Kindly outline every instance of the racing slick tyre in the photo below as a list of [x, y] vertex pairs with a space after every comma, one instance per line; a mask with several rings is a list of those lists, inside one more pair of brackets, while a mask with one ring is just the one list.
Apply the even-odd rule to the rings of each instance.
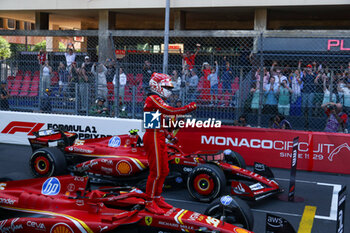
[[240, 167], [244, 169], [246, 169], [246, 165], [245, 161], [241, 155], [237, 152], [233, 151], [229, 149], [227, 149], [224, 151], [225, 161], [228, 163], [232, 165], [234, 165]]
[[253, 230], [254, 222], [254, 218], [251, 210], [247, 203], [240, 199], [240, 198], [233, 196], [232, 201], [228, 206], [224, 207], [223, 206], [220, 202], [220, 198], [217, 199], [212, 202], [206, 209], [204, 214], [213, 217], [217, 219], [221, 219], [223, 212], [223, 208], [225, 208], [225, 217], [224, 221], [231, 224], [244, 228], [251, 231]]
[[35, 177], [48, 177], [58, 175], [60, 175], [64, 173], [66, 169], [66, 162], [65, 157], [62, 151], [57, 148], [53, 147], [50, 147], [46, 148], [41, 148], [35, 151], [34, 152], [31, 157], [29, 165], [32, 172]]
[[213, 164], [203, 164], [194, 168], [189, 175], [187, 181], [187, 188], [191, 196], [196, 200], [203, 202], [209, 202], [216, 198], [226, 189], [225, 184], [226, 186], [226, 178], [223, 171], [217, 166]]

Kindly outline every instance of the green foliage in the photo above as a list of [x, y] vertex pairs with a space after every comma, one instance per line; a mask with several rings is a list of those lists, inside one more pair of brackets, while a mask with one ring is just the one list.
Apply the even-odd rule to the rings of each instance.
[[9, 58], [11, 55], [10, 45], [7, 40], [2, 37], [0, 37], [0, 59], [2, 59]]
[[39, 52], [41, 50], [45, 51], [46, 49], [46, 40], [44, 40], [34, 45], [34, 49], [33, 47], [32, 51], [36, 51]]

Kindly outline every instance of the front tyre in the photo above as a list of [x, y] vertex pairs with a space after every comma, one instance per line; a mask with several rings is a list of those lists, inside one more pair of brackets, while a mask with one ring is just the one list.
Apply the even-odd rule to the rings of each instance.
[[225, 189], [226, 182], [226, 178], [223, 171], [217, 166], [213, 164], [204, 164], [198, 166], [192, 170], [188, 177], [187, 182], [187, 187], [190, 195], [196, 200], [203, 202], [209, 202], [218, 197]]
[[32, 173], [33, 173], [34, 177], [46, 177], [55, 176], [63, 174], [66, 170], [66, 162], [65, 157], [62, 151], [55, 147], [49, 147], [47, 148], [41, 148], [35, 151], [34, 152], [31, 157], [29, 164]]
[[237, 152], [233, 151], [229, 149], [227, 149], [224, 151], [225, 161], [228, 163], [232, 165], [234, 165], [244, 169], [246, 169], [246, 164], [244, 158]]
[[254, 222], [254, 218], [251, 210], [247, 204], [247, 203], [240, 199], [240, 198], [233, 196], [233, 200], [232, 201], [228, 206], [224, 207], [222, 205], [220, 202], [220, 198], [219, 198], [215, 200], [209, 205], [204, 214], [213, 217], [217, 219], [220, 219], [223, 213], [223, 208], [226, 208], [225, 209], [225, 217], [224, 221], [239, 227], [244, 228], [251, 231], [253, 230]]

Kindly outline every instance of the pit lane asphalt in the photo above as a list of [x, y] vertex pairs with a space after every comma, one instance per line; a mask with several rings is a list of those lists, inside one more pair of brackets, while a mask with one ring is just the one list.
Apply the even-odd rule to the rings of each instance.
[[[313, 172], [297, 171], [296, 180], [296, 196], [305, 199], [301, 202], [286, 202], [274, 197], [262, 201], [251, 206], [255, 218], [254, 233], [265, 233], [265, 225], [266, 213], [270, 213], [284, 218], [289, 221], [297, 232], [304, 209], [305, 205], [317, 207], [316, 213], [311, 233], [331, 233], [335, 232], [336, 226], [336, 209], [337, 201], [333, 192], [337, 195], [337, 191], [342, 185], [346, 185], [348, 190], [350, 190], [350, 175], [341, 175]], [[0, 143], [0, 177], [7, 177], [16, 180], [33, 178], [29, 169], [29, 160], [31, 153], [31, 148], [27, 146], [3, 144]], [[180, 190], [166, 190], [163, 194], [167, 201], [178, 208], [182, 208], [203, 213], [207, 206], [207, 204], [194, 201], [189, 195], [185, 188]], [[276, 179], [284, 189], [288, 190], [290, 171], [285, 169], [272, 169], [275, 175]], [[345, 232], [350, 232], [350, 204], [347, 202], [345, 214]], [[284, 195], [288, 193], [285, 190]], [[334, 203], [332, 208], [332, 201]]]

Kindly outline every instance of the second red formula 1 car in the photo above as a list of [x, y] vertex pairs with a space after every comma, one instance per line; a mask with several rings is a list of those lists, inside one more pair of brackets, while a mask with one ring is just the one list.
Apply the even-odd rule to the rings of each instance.
[[[35, 133], [36, 138], [29, 138], [33, 151], [30, 162], [31, 170], [36, 177], [45, 177], [67, 173], [69, 169], [74, 172], [87, 173], [97, 182], [106, 184], [112, 182], [113, 185], [134, 185], [141, 188], [145, 185], [148, 174], [148, 161], [141, 140], [136, 131], [131, 131], [130, 135], [122, 135], [95, 139], [77, 140], [76, 134], [57, 130], [46, 130]], [[205, 202], [211, 201], [226, 192], [226, 183], [231, 184], [230, 193], [252, 201], [257, 201], [278, 193], [282, 191], [278, 183], [274, 180], [271, 170], [264, 164], [256, 163], [253, 171], [247, 170], [244, 160], [239, 154], [231, 150], [219, 151], [199, 151], [189, 154], [184, 153], [179, 146], [168, 143], [169, 164], [170, 172], [166, 180], [166, 186], [186, 185], [190, 194], [194, 199]]]
[[[246, 204], [237, 198], [225, 196], [220, 199], [220, 204], [214, 202], [206, 211], [214, 216], [209, 216], [183, 209], [175, 208], [167, 209], [165, 215], [155, 215], [145, 210], [145, 199], [146, 195], [139, 190], [127, 187], [121, 188], [115, 187], [92, 190], [87, 177], [68, 176], [64, 176], [5, 182], [0, 182], [0, 232], [7, 233], [13, 232], [20, 233], [24, 232], [53, 233], [91, 233], [110, 232], [127, 233], [150, 232], [197, 232], [212, 233], [216, 232], [229, 233], [247, 233], [252, 232], [243, 228], [252, 229], [253, 225], [252, 213]], [[214, 217], [222, 218], [220, 220]]]

